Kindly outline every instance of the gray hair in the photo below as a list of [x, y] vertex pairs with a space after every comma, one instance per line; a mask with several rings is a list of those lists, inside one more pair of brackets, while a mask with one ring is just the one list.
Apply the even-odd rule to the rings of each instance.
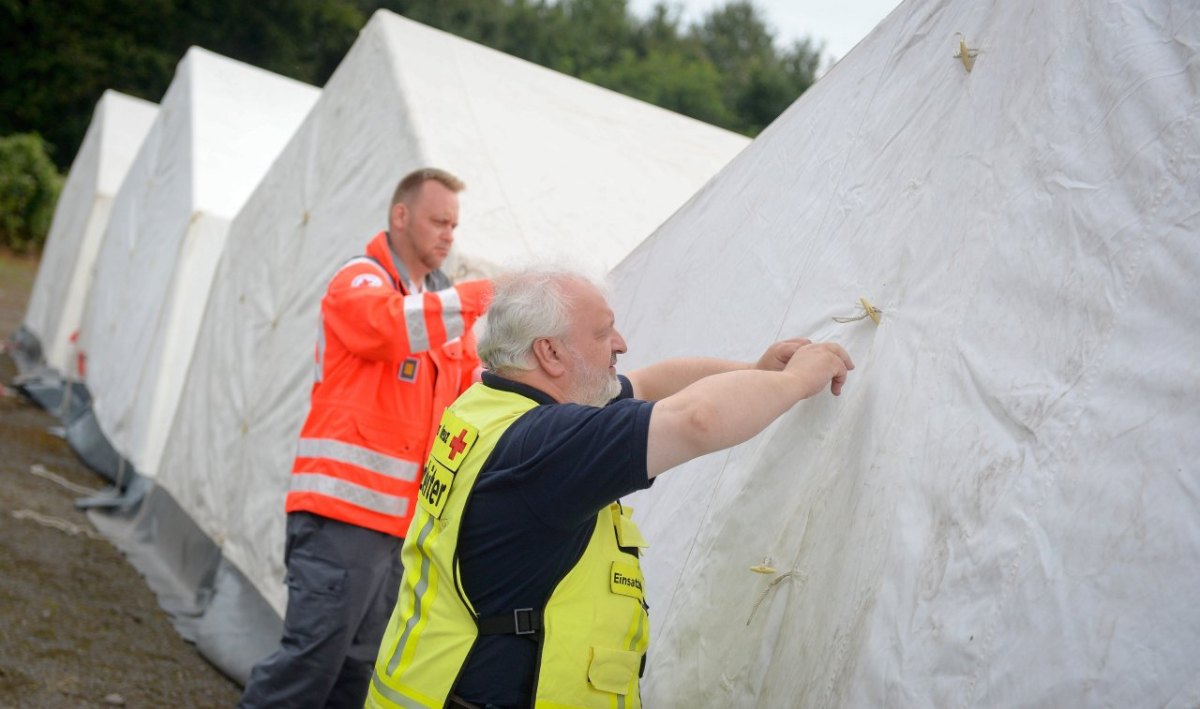
[[478, 355], [487, 369], [500, 374], [510, 371], [528, 371], [535, 368], [532, 349], [534, 342], [541, 337], [564, 337], [571, 326], [570, 317], [571, 298], [563, 286], [570, 281], [579, 281], [596, 284], [586, 276], [572, 271], [544, 269], [530, 269], [501, 276], [494, 281], [494, 295], [482, 324], [477, 346]]

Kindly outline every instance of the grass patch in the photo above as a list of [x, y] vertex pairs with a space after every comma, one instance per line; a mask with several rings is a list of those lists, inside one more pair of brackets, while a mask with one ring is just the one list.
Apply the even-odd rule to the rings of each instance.
[[0, 339], [5, 338], [19, 326], [23, 320], [28, 300], [38, 269], [40, 258], [35, 254], [17, 254], [7, 249], [0, 248]]

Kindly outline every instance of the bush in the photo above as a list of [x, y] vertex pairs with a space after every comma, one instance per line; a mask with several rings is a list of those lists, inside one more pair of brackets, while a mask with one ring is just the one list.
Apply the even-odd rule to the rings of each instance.
[[64, 180], [49, 157], [47, 145], [38, 133], [24, 133], [0, 137], [0, 245], [21, 253], [40, 249], [45, 241]]

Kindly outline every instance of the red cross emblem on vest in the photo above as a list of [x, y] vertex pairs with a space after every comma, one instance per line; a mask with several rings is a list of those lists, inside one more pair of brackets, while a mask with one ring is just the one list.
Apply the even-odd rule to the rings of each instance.
[[462, 452], [466, 447], [465, 439], [468, 431], [464, 428], [457, 436], [450, 441], [448, 445], [450, 449], [449, 458], [452, 461], [457, 454]]

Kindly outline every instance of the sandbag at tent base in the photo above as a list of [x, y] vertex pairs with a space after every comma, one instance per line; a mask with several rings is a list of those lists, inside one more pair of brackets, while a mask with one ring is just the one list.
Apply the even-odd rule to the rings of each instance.
[[45, 358], [39, 338], [24, 325], [20, 325], [3, 343], [3, 349], [11, 357], [17, 368], [18, 375], [32, 374], [45, 368]]
[[126, 555], [130, 562], [145, 578], [180, 635], [191, 643], [219, 670], [243, 685], [256, 662], [275, 650], [282, 633], [282, 620], [242, 573], [224, 558], [220, 549], [183, 510], [169, 492], [138, 475], [149, 487], [135, 510], [120, 512], [90, 510], [88, 515], [93, 524]]
[[84, 511], [96, 509], [108, 510], [116, 512], [129, 513], [135, 512], [139, 504], [153, 485], [150, 479], [135, 472], [128, 474], [129, 479], [125, 482], [107, 487], [93, 495], [75, 500], [74, 504], [76, 508]]
[[136, 473], [132, 464], [117, 452], [102, 432], [95, 416], [94, 409], [89, 405], [66, 423], [66, 439], [69, 445], [76, 454], [88, 467], [114, 484], [119, 490], [123, 491]]
[[13, 384], [21, 393], [65, 424], [78, 416], [90, 406], [90, 396], [86, 388], [81, 382], [64, 380], [62, 376], [51, 368], [28, 376], [19, 376], [15, 378]]

